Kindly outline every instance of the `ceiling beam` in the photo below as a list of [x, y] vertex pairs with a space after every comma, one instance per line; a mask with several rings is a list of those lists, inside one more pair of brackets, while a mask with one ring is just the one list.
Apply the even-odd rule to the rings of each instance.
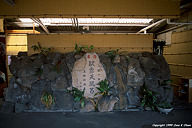
[[39, 18], [31, 18], [35, 23], [39, 24], [46, 33], [47, 34], [49, 34], [49, 30], [47, 28], [41, 21]]
[[40, 32], [39, 32], [35, 30], [36, 31], [30, 30], [7, 30], [7, 33], [10, 34], [31, 34], [35, 33], [36, 34], [40, 34]]
[[15, 0], [3, 0], [3, 1], [12, 6], [15, 6]]
[[144, 28], [137, 32], [138, 35], [139, 33], [147, 31], [150, 27], [151, 28], [156, 25], [161, 23], [162, 22], [167, 20], [165, 19], [161, 19], [163, 20], [160, 20]]

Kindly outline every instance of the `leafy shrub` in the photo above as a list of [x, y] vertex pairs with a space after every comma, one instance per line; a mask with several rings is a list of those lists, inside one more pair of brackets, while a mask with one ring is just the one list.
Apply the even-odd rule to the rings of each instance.
[[89, 47], [86, 45], [79, 46], [81, 45], [78, 46], [76, 43], [75, 45], [75, 49], [74, 54], [79, 54], [89, 52], [93, 49], [93, 45], [92, 45]]
[[158, 93], [151, 91], [150, 91], [146, 88], [145, 84], [141, 89], [141, 93], [143, 96], [141, 103], [141, 107], [142, 106], [150, 107], [153, 111], [156, 111], [157, 101], [157, 97], [158, 99], [157, 94]]
[[99, 83], [100, 87], [95, 87], [101, 92], [99, 92], [94, 95], [102, 95], [104, 97], [108, 95], [109, 95], [109, 89], [110, 91], [111, 87], [109, 87], [109, 85], [106, 79], [103, 81], [103, 80]]
[[168, 109], [172, 108], [172, 105], [171, 104], [166, 102], [161, 102], [163, 103], [159, 103], [157, 106], [164, 109]]
[[38, 45], [32, 45], [31, 49], [32, 47], [34, 51], [38, 50], [39, 52], [45, 55], [47, 55], [53, 48], [54, 50], [53, 46], [46, 48], [48, 47], [42, 47], [38, 41]]
[[52, 109], [50, 108], [53, 107], [54, 105], [55, 104], [53, 95], [49, 93], [45, 92], [44, 91], [41, 97], [41, 99], [42, 103], [47, 107], [48, 110]]
[[84, 95], [84, 91], [85, 90], [81, 91], [78, 89], [74, 87], [72, 87], [72, 90], [67, 90], [67, 93], [69, 93], [73, 95], [74, 97], [74, 101], [79, 102], [80, 102], [82, 109], [84, 106], [84, 97], [85, 99]]

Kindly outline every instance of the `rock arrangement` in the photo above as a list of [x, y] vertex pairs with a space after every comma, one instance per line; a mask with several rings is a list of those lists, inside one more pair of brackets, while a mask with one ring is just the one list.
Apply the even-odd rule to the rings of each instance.
[[[80, 103], [74, 101], [74, 97], [70, 94], [66, 92], [68, 88], [72, 87], [72, 73], [74, 66], [75, 62], [79, 60], [82, 56], [71, 53], [67, 53], [65, 54], [53, 52], [48, 54], [46, 56], [40, 53], [29, 56], [24, 52], [19, 52], [17, 56], [11, 56], [11, 65], [9, 65], [10, 71], [13, 76], [10, 81], [9, 87], [5, 90], [5, 102], [2, 108], [2, 112], [29, 112], [58, 111], [70, 112], [77, 111], [86, 112], [95, 111], [95, 107], [91, 101], [85, 98], [85, 107], [81, 109]], [[145, 85], [149, 90], [153, 91], [158, 92], [158, 98], [159, 102], [167, 102], [171, 103], [173, 96], [173, 91], [170, 85], [165, 87], [160, 85], [162, 82], [170, 79], [170, 72], [169, 67], [166, 61], [163, 56], [155, 55], [148, 53], [131, 53], [128, 55], [129, 59], [124, 56], [120, 56], [120, 62], [112, 63], [111, 59], [105, 54], [97, 54], [104, 69], [106, 74], [106, 78], [108, 81], [111, 88], [110, 91], [110, 95], [99, 99], [97, 107], [98, 111], [103, 112], [115, 110], [123, 110], [131, 108], [136, 108], [141, 106], [141, 96], [139, 92], [141, 86]], [[45, 90], [51, 94], [52, 94], [55, 100], [55, 103], [51, 109], [47, 111], [47, 107], [42, 103], [41, 98], [42, 94]], [[91, 100], [96, 101], [96, 98]]]

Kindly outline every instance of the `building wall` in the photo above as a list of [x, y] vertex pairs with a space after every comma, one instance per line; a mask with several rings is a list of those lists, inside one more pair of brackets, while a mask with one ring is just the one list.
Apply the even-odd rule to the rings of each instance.
[[96, 52], [103, 53], [110, 50], [119, 49], [123, 51], [134, 52], [143, 52], [145, 51], [152, 52], [153, 44], [153, 34], [50, 34], [48, 35], [44, 34], [39, 34], [41, 35], [35, 34], [37, 35], [29, 35], [27, 36], [28, 48], [28, 54], [30, 55], [34, 53], [35, 53], [31, 47], [33, 45], [37, 44], [38, 41], [42, 46], [51, 47], [49, 46], [54, 46], [54, 50], [57, 52], [61, 52], [63, 53], [70, 52], [75, 50], [75, 44], [82, 45], [89, 45], [87, 46], [93, 45], [94, 47], [93, 52]]
[[[23, 52], [27, 51], [27, 35], [25, 34], [10, 34], [6, 36], [6, 42], [7, 54], [7, 58], [8, 60], [8, 56], [15, 55], [17, 55], [19, 51], [23, 51]], [[7, 68], [8, 82], [12, 76], [12, 75], [9, 70], [9, 68], [7, 65]], [[9, 85], [9, 82], [8, 83]]]
[[1, 10], [0, 13], [0, 17], [55, 17], [119, 17], [117, 16], [124, 17], [144, 17], [146, 18], [151, 17], [156, 18], [154, 17], [163, 18], [174, 18], [179, 17], [179, 13], [180, 0], [53, 0], [30, 0], [32, 1], [23, 0], [15, 1], [15, 6], [11, 6], [1, 0], [0, 2], [0, 6]]
[[178, 86], [179, 82], [179, 78], [182, 77], [188, 77], [192, 78], [192, 30], [185, 30], [187, 31], [176, 32], [172, 33], [171, 38], [172, 38], [172, 42], [171, 45], [164, 48], [164, 56], [168, 63], [170, 67], [171, 73], [171, 78], [173, 81], [173, 85], [175, 89], [175, 93], [177, 94], [179, 88]]

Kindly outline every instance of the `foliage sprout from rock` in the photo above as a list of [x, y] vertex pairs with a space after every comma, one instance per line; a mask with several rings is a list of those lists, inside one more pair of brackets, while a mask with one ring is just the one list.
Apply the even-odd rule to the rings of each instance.
[[158, 103], [157, 106], [164, 109], [171, 109], [172, 107], [171, 103], [165, 102], [161, 102], [163, 103]]
[[38, 41], [38, 45], [32, 45], [31, 49], [32, 47], [34, 51], [38, 50], [39, 52], [45, 55], [47, 55], [50, 51], [51, 53], [52, 48], [53, 49], [55, 48], [53, 46], [49, 47], [42, 47]]
[[120, 55], [123, 55], [121, 54], [128, 51], [123, 51], [119, 52], [119, 49], [115, 49], [117, 50], [112, 50], [104, 53], [107, 55], [108, 55], [109, 58], [111, 58], [112, 63], [119, 63], [120, 61]]
[[93, 45], [90, 46], [90, 47], [86, 45], [81, 45], [83, 46], [75, 44], [75, 49], [74, 54], [79, 54], [89, 52], [93, 49]]
[[74, 87], [72, 87], [72, 90], [67, 90], [67, 93], [69, 93], [73, 95], [74, 97], [74, 101], [76, 102], [80, 102], [82, 108], [83, 108], [85, 104], [84, 103], [84, 97], [85, 99], [84, 95], [84, 91], [85, 90], [81, 91], [78, 89]]
[[99, 92], [94, 95], [102, 95], [104, 97], [111, 94], [109, 94], [109, 90], [111, 89], [111, 86], [110, 88], [107, 80], [106, 78], [103, 82], [103, 80], [98, 84], [101, 86], [96, 88], [101, 92]]
[[49, 93], [44, 91], [41, 97], [41, 100], [42, 102], [47, 108], [49, 111], [52, 107], [53, 109], [53, 107], [55, 103], [53, 95]]
[[157, 93], [155, 92], [147, 90], [149, 89], [144, 85], [141, 89], [141, 93], [143, 96], [141, 103], [141, 106], [148, 107], [152, 109], [154, 111], [156, 111], [157, 103], [157, 98], [158, 100]]

